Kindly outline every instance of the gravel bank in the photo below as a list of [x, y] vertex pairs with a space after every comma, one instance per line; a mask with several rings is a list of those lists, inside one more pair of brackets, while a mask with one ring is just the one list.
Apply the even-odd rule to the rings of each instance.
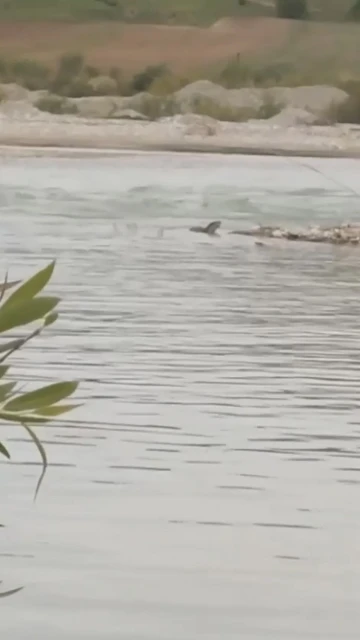
[[24, 110], [20, 109], [0, 114], [0, 145], [5, 146], [122, 150], [156, 150], [210, 152], [273, 155], [313, 156], [322, 157], [360, 157], [360, 127], [350, 125], [320, 126], [299, 125], [295, 126], [282, 126], [263, 121], [251, 121], [244, 123], [219, 122], [205, 116], [179, 115], [155, 121], [104, 120], [80, 118], [76, 116], [61, 116], [42, 113], [35, 109]]

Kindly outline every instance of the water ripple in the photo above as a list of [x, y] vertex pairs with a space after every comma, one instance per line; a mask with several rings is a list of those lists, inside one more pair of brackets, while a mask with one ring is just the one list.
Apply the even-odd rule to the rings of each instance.
[[[40, 464], [32, 447], [16, 427], [1, 428], [15, 456], [12, 464], [2, 461], [2, 521], [7, 524], [1, 555], [5, 583], [27, 585], [21, 596], [3, 601], [3, 620], [12, 640], [26, 640], [30, 627], [38, 639], [130, 637], [139, 640], [214, 638], [356, 638], [358, 631], [358, 561], [360, 424], [358, 413], [360, 285], [359, 276], [360, 253], [354, 247], [294, 246], [276, 240], [261, 250], [249, 240], [225, 232], [254, 222], [301, 224], [359, 218], [359, 204], [355, 191], [359, 162], [228, 157], [127, 154], [110, 157], [1, 159], [0, 202], [2, 217], [1, 268], [20, 278], [56, 256], [58, 262], [52, 290], [64, 298], [59, 323], [14, 357], [14, 374], [30, 386], [58, 377], [82, 379], [79, 398], [86, 403], [65, 422], [41, 428], [50, 459], [49, 473], [35, 509], [30, 502]], [[212, 240], [187, 231], [194, 222], [218, 218], [224, 222], [221, 237]]]

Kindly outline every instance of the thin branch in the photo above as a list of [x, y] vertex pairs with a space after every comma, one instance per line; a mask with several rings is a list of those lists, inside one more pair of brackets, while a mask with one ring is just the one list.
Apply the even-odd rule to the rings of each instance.
[[0, 598], [2, 598], [10, 596], [22, 590], [23, 588], [24, 587], [20, 587], [4, 592], [0, 592]]
[[40, 327], [39, 327], [30, 334], [25, 338], [17, 340], [15, 340], [11, 343], [9, 344], [13, 344], [13, 347], [6, 353], [0, 358], [0, 364], [2, 364], [8, 357], [21, 348], [29, 341], [40, 334], [44, 327], [44, 325]]
[[34, 497], [34, 502], [36, 499], [39, 491], [45, 475], [47, 470], [48, 462], [45, 449], [36, 434], [25, 422], [21, 422], [22, 426], [26, 430], [30, 437], [33, 441], [40, 454], [43, 465], [42, 471], [37, 484]]

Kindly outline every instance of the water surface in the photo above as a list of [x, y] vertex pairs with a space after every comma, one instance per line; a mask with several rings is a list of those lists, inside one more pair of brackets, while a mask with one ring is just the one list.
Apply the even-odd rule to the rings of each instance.
[[[360, 433], [359, 403], [360, 357], [360, 252], [354, 247], [313, 246], [275, 242], [259, 249], [250, 238], [227, 235], [227, 231], [260, 222], [291, 225], [360, 219], [359, 161], [350, 160], [297, 160], [277, 158], [127, 153], [78, 157], [3, 157], [0, 161], [1, 273], [10, 268], [10, 278], [25, 277], [54, 257], [58, 260], [52, 291], [64, 297], [60, 321], [14, 358], [14, 373], [30, 387], [57, 379], [83, 379], [79, 395], [86, 403], [65, 422], [40, 428], [52, 464], [35, 507], [31, 500], [39, 471], [37, 454], [17, 427], [0, 428], [13, 452], [13, 463], [1, 463], [1, 576], [4, 589], [24, 584], [24, 592], [1, 602], [2, 629], [11, 640], [113, 639], [149, 640], [248, 639], [356, 639], [359, 633]], [[188, 226], [216, 219], [224, 221], [219, 239], [189, 233]]]

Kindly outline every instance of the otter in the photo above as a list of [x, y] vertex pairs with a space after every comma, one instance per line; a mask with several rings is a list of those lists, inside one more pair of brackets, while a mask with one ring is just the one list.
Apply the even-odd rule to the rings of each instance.
[[213, 221], [206, 226], [204, 227], [199, 226], [191, 227], [189, 230], [193, 232], [204, 233], [211, 236], [217, 235], [217, 231], [222, 223], [219, 221]]

